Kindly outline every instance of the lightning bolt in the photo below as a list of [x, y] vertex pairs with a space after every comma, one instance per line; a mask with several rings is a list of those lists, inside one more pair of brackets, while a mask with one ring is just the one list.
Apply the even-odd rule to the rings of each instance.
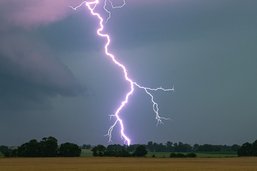
[[[74, 10], [76, 10], [81, 7], [84, 6], [90, 11], [91, 15], [95, 17], [98, 21], [97, 35], [102, 38], [106, 41], [104, 46], [105, 54], [116, 66], [120, 68], [123, 74], [124, 78], [128, 83], [130, 88], [126, 94], [124, 99], [120, 104], [113, 115], [110, 115], [111, 119], [113, 117], [115, 118], [115, 122], [111, 125], [107, 133], [107, 135], [109, 138], [109, 143], [112, 139], [112, 133], [114, 128], [118, 125], [120, 126], [120, 133], [121, 137], [124, 141], [125, 144], [129, 145], [131, 144], [131, 140], [125, 133], [125, 129], [122, 118], [120, 116], [123, 109], [129, 101], [130, 96], [132, 95], [136, 87], [137, 88], [142, 89], [150, 98], [152, 103], [152, 107], [155, 114], [155, 119], [157, 120], [157, 124], [163, 123], [163, 120], [167, 120], [170, 118], [167, 118], [160, 116], [159, 111], [159, 106], [157, 102], [156, 102], [152, 93], [151, 92], [155, 91], [159, 91], [170, 92], [174, 91], [174, 86], [173, 88], [169, 88], [167, 89], [162, 87], [156, 88], [151, 88], [143, 86], [142, 86], [129, 77], [129, 75], [127, 69], [124, 64], [123, 64], [117, 59], [115, 55], [111, 53], [109, 49], [111, 42], [111, 38], [108, 33], [104, 33], [104, 18], [100, 13], [95, 10], [98, 5], [100, 4], [100, 0], [94, 0], [90, 1], [83, 1], [82, 3], [75, 7], [69, 6]], [[111, 17], [111, 11], [106, 8], [109, 4], [112, 9], [118, 8], [121, 8], [126, 5], [126, 1], [124, 0], [122, 4], [117, 6], [110, 0], [103, 0], [104, 6], [103, 4], [103, 9], [105, 10], [108, 15], [107, 20], [106, 18], [105, 24]]]

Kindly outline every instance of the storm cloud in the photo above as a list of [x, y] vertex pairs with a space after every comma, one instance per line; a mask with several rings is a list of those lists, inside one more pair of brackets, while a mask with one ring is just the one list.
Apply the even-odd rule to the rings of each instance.
[[61, 19], [66, 16], [67, 16], [70, 11], [70, 10], [69, 6], [74, 5], [80, 2], [79, 0], [61, 0], [57, 1], [45, 0], [37, 1], [39, 0], [25, 0], [21, 1], [11, 0], [2, 0], [0, 3], [1, 14], [1, 18], [9, 25], [12, 25], [20, 27], [29, 28], [44, 25], [55, 22]]
[[84, 87], [76, 79], [68, 67], [58, 60], [56, 56], [52, 52], [51, 48], [39, 38], [31, 36], [31, 32], [41, 26], [45, 26], [53, 22], [60, 20], [67, 15], [69, 1], [58, 1], [58, 3], [49, 1], [35, 1], [31, 0], [23, 1], [2, 0], [0, 4], [1, 17], [0, 18], [1, 25], [0, 34], [0, 84], [0, 108], [3, 110], [15, 110], [25, 108], [27, 109], [34, 108], [34, 105], [43, 104], [47, 103], [47, 98], [59, 95], [64, 96], [75, 96], [84, 91]]

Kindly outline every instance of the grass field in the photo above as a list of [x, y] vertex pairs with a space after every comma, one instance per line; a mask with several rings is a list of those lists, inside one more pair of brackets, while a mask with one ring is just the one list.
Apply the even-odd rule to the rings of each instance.
[[[204, 158], [220, 158], [233, 157], [237, 157], [237, 154], [232, 152], [223, 153], [217, 152], [206, 152], [202, 153], [196, 153], [197, 155], [197, 157]], [[147, 157], [153, 157], [151, 156], [155, 155], [155, 157], [160, 158], [168, 158], [170, 156], [170, 152], [148, 152]], [[81, 156], [82, 157], [92, 157], [92, 151], [87, 149], [82, 149]]]
[[92, 157], [93, 155], [92, 151], [89, 149], [82, 149], [81, 153], [81, 157]]
[[0, 171], [257, 171], [257, 158], [206, 158], [184, 159], [155, 158], [105, 158], [83, 157], [78, 158], [0, 158]]

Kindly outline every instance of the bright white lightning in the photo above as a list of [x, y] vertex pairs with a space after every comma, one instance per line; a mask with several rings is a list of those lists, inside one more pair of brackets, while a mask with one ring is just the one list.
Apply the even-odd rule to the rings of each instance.
[[[174, 92], [174, 87], [169, 89], [163, 88], [162, 87], [156, 88], [151, 88], [143, 86], [142, 86], [129, 77], [127, 70], [127, 69], [124, 64], [123, 64], [116, 59], [115, 55], [110, 52], [109, 47], [111, 42], [111, 38], [108, 34], [104, 32], [104, 23], [103, 25], [104, 20], [100, 13], [96, 12], [95, 9], [100, 2], [100, 0], [89, 0], [87, 1], [83, 1], [82, 3], [75, 7], [69, 6], [74, 10], [76, 10], [84, 5], [87, 7], [91, 14], [93, 16], [97, 18], [99, 22], [99, 25], [97, 29], [97, 35], [100, 37], [104, 38], [106, 41], [104, 48], [105, 52], [105, 55], [110, 58], [115, 65], [120, 68], [123, 73], [124, 79], [128, 82], [130, 86], [130, 90], [126, 93], [125, 99], [121, 102], [120, 106], [116, 109], [114, 114], [109, 116], [116, 118], [114, 119], [116, 119], [114, 123], [110, 127], [107, 133], [108, 138], [109, 136], [109, 141], [113, 140], [112, 139], [112, 132], [115, 127], [116, 127], [118, 123], [120, 126], [120, 131], [121, 137], [127, 145], [131, 145], [131, 141], [130, 139], [125, 133], [125, 128], [123, 122], [123, 121], [120, 116], [120, 114], [122, 110], [126, 105], [129, 101], [129, 97], [133, 94], [135, 87], [144, 90], [147, 95], [149, 95], [150, 98], [153, 105], [153, 110], [155, 114], [155, 117], [157, 121], [157, 124], [163, 123], [162, 120], [166, 120], [170, 119], [160, 116], [159, 111], [159, 107], [158, 103], [154, 100], [154, 95], [150, 92], [155, 91]], [[105, 24], [111, 17], [111, 11], [107, 9], [107, 7], [109, 4], [112, 9], [125, 7], [127, 1], [123, 0], [123, 1], [122, 5], [120, 5], [116, 6], [111, 0], [103, 0], [104, 6], [103, 4], [103, 9], [105, 10], [108, 15], [107, 20], [106, 18]]]

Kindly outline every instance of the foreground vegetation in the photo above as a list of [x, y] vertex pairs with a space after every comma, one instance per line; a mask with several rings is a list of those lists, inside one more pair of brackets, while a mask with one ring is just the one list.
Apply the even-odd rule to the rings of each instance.
[[43, 170], [51, 171], [114, 171], [158, 171], [156, 170], [165, 171], [229, 171], [257, 171], [257, 158], [252, 157], [252, 158], [200, 158], [188, 159], [190, 158], [183, 159], [161, 158], [115, 158], [95, 157], [85, 158], [79, 157], [81, 158], [0, 158], [0, 171], [45, 171]]
[[45, 137], [40, 141], [33, 139], [17, 147], [0, 146], [0, 157], [64, 157], [75, 157], [84, 156], [91, 157], [89, 156], [102, 157], [143, 157], [145, 156], [155, 158], [168, 158], [166, 157], [175, 158], [185, 158], [206, 157], [204, 158], [213, 157], [222, 157], [251, 156], [257, 156], [257, 140], [252, 143], [247, 142], [240, 146], [235, 144], [231, 146], [225, 145], [216, 145], [204, 144], [202, 145], [196, 144], [192, 146], [181, 142], [177, 143], [168, 142], [164, 144], [160, 143], [160, 144], [152, 142], [151, 141], [144, 145], [140, 144], [135, 144], [128, 146], [124, 145], [114, 144], [106, 146], [100, 145], [94, 146], [88, 145], [84, 145], [81, 147], [76, 144], [67, 142], [62, 144], [58, 144], [58, 140], [54, 137]]
[[[227, 158], [236, 157], [238, 156], [236, 152], [204, 152], [199, 152], [195, 153], [198, 158]], [[152, 157], [159, 158], [169, 158], [171, 153], [169, 152], [148, 152], [146, 155], [147, 158], [154, 158]], [[81, 157], [93, 157], [93, 152], [89, 149], [82, 149], [81, 153]], [[188, 153], [183, 153], [186, 154]]]
[[37, 139], [33, 139], [28, 142], [23, 144], [20, 146], [16, 148], [11, 148], [7, 146], [0, 146], [0, 150], [1, 154], [5, 156], [6, 157], [76, 157], [80, 156], [81, 152], [81, 148], [77, 145], [72, 143], [67, 142], [62, 144], [58, 145], [58, 141], [56, 138], [49, 136], [51, 137], [45, 137], [40, 141], [35, 140]]

